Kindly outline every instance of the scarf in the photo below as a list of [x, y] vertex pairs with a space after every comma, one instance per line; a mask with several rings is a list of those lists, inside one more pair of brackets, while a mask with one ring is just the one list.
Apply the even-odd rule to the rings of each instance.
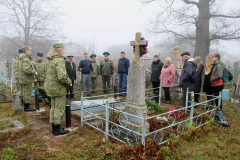
[[164, 68], [168, 68], [171, 64], [164, 64]]

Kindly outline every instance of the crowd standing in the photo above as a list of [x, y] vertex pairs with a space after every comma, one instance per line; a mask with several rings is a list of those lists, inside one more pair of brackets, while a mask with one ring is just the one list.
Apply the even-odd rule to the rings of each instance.
[[[69, 131], [60, 127], [61, 123], [61, 117], [63, 117], [66, 98], [74, 98], [74, 82], [77, 78], [76, 71], [76, 64], [72, 61], [73, 57], [72, 55], [67, 56], [67, 61], [63, 55], [64, 45], [61, 43], [57, 43], [53, 45], [53, 50], [50, 50], [47, 54], [47, 65], [42, 60], [44, 53], [38, 52], [36, 59], [32, 62], [31, 60], [32, 48], [25, 46], [18, 50], [18, 55], [13, 64], [14, 73], [20, 93], [19, 96], [24, 107], [24, 112], [31, 112], [36, 110], [30, 106], [30, 97], [32, 89], [32, 82], [34, 85], [35, 93], [38, 93], [38, 88], [45, 88], [44, 84], [46, 81], [46, 91], [49, 97], [51, 97], [51, 107], [49, 120], [52, 126], [52, 132], [55, 136], [69, 133]], [[191, 58], [189, 52], [184, 52], [181, 54], [184, 65], [179, 80], [179, 87], [181, 87], [183, 91], [182, 106], [190, 105], [191, 91], [194, 91], [194, 101], [199, 104], [199, 94], [201, 90], [202, 82], [202, 75], [205, 69], [205, 74], [203, 84], [203, 91], [208, 95], [207, 98], [213, 106], [212, 95], [218, 96], [224, 87], [223, 74], [223, 64], [220, 60], [220, 56], [218, 53], [206, 56], [206, 63], [205, 67], [200, 57]], [[109, 59], [110, 53], [104, 52], [104, 60], [101, 61], [99, 66], [96, 60], [96, 55], [94, 54], [90, 55], [91, 61], [88, 57], [88, 53], [84, 53], [84, 58], [79, 62], [78, 69], [81, 73], [81, 87], [80, 91], [84, 93], [84, 87], [86, 87], [87, 96], [89, 96], [97, 90], [96, 85], [97, 78], [98, 76], [102, 77], [103, 86], [102, 86], [104, 94], [109, 93], [110, 85], [110, 81], [114, 73], [114, 69], [113, 62]], [[172, 63], [171, 58], [167, 57], [163, 64], [157, 55], [154, 55], [151, 67], [151, 79], [154, 96], [159, 96], [159, 86], [162, 85], [165, 95], [164, 103], [171, 104], [170, 92], [170, 88], [173, 87], [173, 82], [176, 74], [175, 67]], [[119, 89], [120, 96], [126, 96], [127, 88], [127, 84], [128, 70], [130, 66], [129, 60], [125, 56], [125, 52], [121, 51], [118, 63]], [[186, 97], [187, 89], [189, 89], [188, 102], [186, 102]], [[218, 100], [215, 100], [215, 103], [218, 107]], [[159, 98], [155, 98], [157, 104]], [[222, 104], [219, 105], [222, 109]]]

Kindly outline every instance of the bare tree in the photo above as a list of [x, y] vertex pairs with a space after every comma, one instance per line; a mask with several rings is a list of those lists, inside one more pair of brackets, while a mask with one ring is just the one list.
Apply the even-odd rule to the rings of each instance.
[[223, 4], [225, 0], [184, 0], [180, 1], [172, 0], [140, 0], [143, 4], [147, 4], [153, 2], [159, 3], [161, 8], [161, 12], [156, 15], [156, 19], [150, 22], [150, 32], [163, 35], [165, 34], [186, 39], [195, 47], [194, 55], [199, 56], [204, 60], [209, 52], [210, 44], [218, 42], [222, 40], [236, 40], [240, 39], [240, 24], [239, 26], [240, 14], [239, 10], [230, 10], [222, 9]]
[[30, 45], [32, 41], [47, 39], [49, 38], [54, 39], [61, 37], [61, 33], [59, 28], [61, 23], [60, 20], [60, 16], [63, 15], [59, 7], [56, 6], [54, 2], [58, 2], [55, 0], [0, 0], [0, 24], [2, 35], [7, 38], [18, 37], [20, 42], [24, 45]]

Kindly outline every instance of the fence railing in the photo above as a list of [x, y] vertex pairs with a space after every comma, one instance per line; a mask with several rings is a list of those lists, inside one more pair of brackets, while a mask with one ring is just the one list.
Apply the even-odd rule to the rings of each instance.
[[[124, 143], [128, 143], [131, 147], [139, 142], [145, 145], [145, 140], [149, 137], [156, 141], [159, 145], [165, 143], [170, 133], [178, 134], [180, 132], [182, 135], [184, 132], [188, 132], [187, 125], [192, 126], [198, 128], [208, 123], [213, 120], [214, 111], [220, 107], [221, 97], [221, 93], [219, 96], [215, 96], [203, 94], [198, 94], [201, 96], [211, 96], [212, 99], [202, 102], [196, 103], [192, 100], [188, 101], [188, 90], [187, 90], [186, 105], [160, 114], [149, 110], [141, 116], [137, 116], [133, 114], [128, 113], [124, 111], [124, 107], [116, 107], [115, 104], [116, 100], [108, 99], [107, 98], [115, 95], [113, 94], [104, 95], [88, 97], [83, 97], [83, 93], [81, 96], [81, 125], [86, 124], [105, 134], [107, 141], [110, 137]], [[135, 122], [138, 121], [141, 126], [141, 128], [138, 132], [131, 127], [130, 128], [133, 118]], [[158, 87], [159, 91], [159, 95], [154, 96], [159, 98], [159, 105], [161, 105], [161, 87], [162, 86]], [[84, 109], [83, 102], [87, 101], [91, 103], [90, 107]], [[104, 102], [101, 104], [96, 102], [91, 99], [102, 98]], [[219, 106], [214, 106], [209, 102], [219, 100]], [[154, 89], [146, 89], [146, 98], [148, 98], [148, 92]], [[121, 101], [122, 105], [125, 106], [125, 101]], [[203, 104], [204, 108], [196, 107]], [[102, 112], [98, 112], [100, 108]], [[188, 102], [191, 104], [187, 106]], [[114, 93], [117, 94], [122, 94], [120, 93]]]

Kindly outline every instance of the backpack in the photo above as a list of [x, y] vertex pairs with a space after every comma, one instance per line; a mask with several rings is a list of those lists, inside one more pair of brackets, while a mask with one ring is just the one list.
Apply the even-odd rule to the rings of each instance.
[[217, 121], [219, 125], [223, 125], [221, 126], [226, 127], [228, 126], [228, 123], [224, 115], [223, 116], [223, 111], [222, 110], [218, 110], [215, 114], [215, 121]]
[[233, 78], [233, 76], [231, 72], [225, 68], [223, 68], [223, 75], [222, 80], [223, 78], [224, 83], [226, 83], [230, 82]]

